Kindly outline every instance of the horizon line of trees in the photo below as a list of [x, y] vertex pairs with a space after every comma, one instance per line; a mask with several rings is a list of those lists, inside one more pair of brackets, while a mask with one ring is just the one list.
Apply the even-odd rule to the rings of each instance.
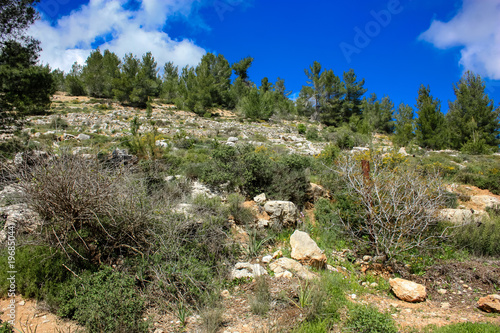
[[[91, 53], [83, 66], [75, 63], [67, 76], [61, 70], [54, 70], [53, 74], [59, 88], [65, 90], [72, 95], [86, 95], [99, 98], [113, 98], [123, 103], [145, 107], [149, 98], [162, 98], [165, 102], [175, 104], [178, 108], [193, 111], [200, 115], [205, 115], [215, 108], [237, 109], [250, 119], [267, 120], [273, 116], [301, 115], [329, 126], [348, 126], [354, 131], [367, 134], [373, 132], [392, 134], [399, 145], [406, 145], [413, 141], [424, 148], [439, 149], [449, 148], [458, 149], [465, 147], [470, 150], [496, 148], [500, 142], [500, 108], [495, 109], [493, 100], [485, 94], [485, 85], [480, 76], [468, 71], [454, 87], [456, 100], [449, 103], [449, 111], [445, 116], [441, 111], [441, 102], [431, 95], [429, 86], [420, 85], [415, 107], [402, 103], [396, 107], [388, 95], [380, 99], [373, 93], [366, 97], [365, 79], [358, 80], [353, 68], [339, 77], [330, 69], [323, 69], [320, 63], [316, 61], [304, 71], [307, 78], [307, 85], [303, 86], [296, 101], [291, 101], [283, 79], [278, 78], [274, 84], [264, 77], [259, 87], [251, 81], [248, 72], [254, 58], [248, 57], [232, 64], [221, 54], [206, 53], [196, 67], [186, 66], [181, 69], [168, 61], [163, 68], [163, 77], [159, 76], [159, 67], [150, 51], [140, 58], [128, 53], [122, 60], [113, 52], [106, 50], [102, 53], [99, 48]], [[235, 78], [231, 81], [233, 73]]]

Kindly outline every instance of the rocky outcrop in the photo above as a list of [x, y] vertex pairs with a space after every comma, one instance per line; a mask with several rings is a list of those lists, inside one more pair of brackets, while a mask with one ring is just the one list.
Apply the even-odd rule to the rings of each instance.
[[261, 266], [258, 264], [253, 264], [246, 262], [241, 262], [236, 264], [231, 272], [231, 279], [246, 278], [253, 278], [262, 275], [267, 275], [267, 271]]
[[0, 244], [6, 240], [7, 236], [7, 228], [14, 228], [18, 232], [33, 232], [41, 223], [39, 215], [35, 212], [28, 208], [26, 204], [16, 204], [5, 207], [0, 207], [0, 218], [4, 220], [5, 222], [3, 229], [0, 232]]
[[269, 201], [264, 205], [264, 209], [270, 217], [269, 221], [271, 225], [277, 225], [286, 228], [295, 226], [297, 219], [297, 209], [294, 203], [287, 201]]
[[292, 249], [291, 256], [292, 258], [297, 260], [304, 264], [319, 268], [324, 268], [327, 260], [326, 256], [323, 252], [318, 246], [315, 241], [311, 239], [307, 233], [297, 230], [290, 236], [290, 244]]
[[320, 185], [314, 183], [310, 183], [306, 193], [308, 197], [311, 202], [316, 202], [318, 199], [323, 198], [328, 198], [329, 196], [328, 190], [327, 190], [323, 187]]
[[397, 298], [404, 301], [409, 302], [421, 302], [425, 300], [427, 296], [426, 289], [423, 285], [410, 281], [398, 278], [390, 279], [389, 282], [393, 291]]
[[284, 257], [276, 260], [270, 263], [269, 268], [274, 272], [276, 277], [281, 277], [290, 278], [294, 275], [302, 279], [310, 280], [318, 277], [315, 274], [306, 269], [302, 264], [295, 260], [288, 258]]
[[473, 222], [477, 223], [482, 221], [483, 217], [487, 217], [487, 213], [485, 211], [481, 211], [468, 209], [443, 209], [439, 211], [439, 217], [443, 220], [448, 221], [455, 224], [465, 224]]
[[490, 313], [500, 313], [500, 295], [496, 294], [492, 294], [494, 295], [489, 295], [485, 297], [480, 298], [477, 303], [479, 308], [484, 311]]

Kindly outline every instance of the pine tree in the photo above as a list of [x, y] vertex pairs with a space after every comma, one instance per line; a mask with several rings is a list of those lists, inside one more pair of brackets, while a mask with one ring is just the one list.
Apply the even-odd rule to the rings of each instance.
[[353, 69], [351, 69], [347, 72], [344, 72], [343, 77], [345, 88], [345, 96], [343, 106], [343, 115], [344, 119], [349, 119], [351, 116], [356, 115], [361, 116], [361, 98], [366, 92], [368, 90], [364, 88], [365, 80], [358, 81]]
[[102, 96], [106, 98], [113, 98], [113, 82], [120, 77], [120, 66], [121, 62], [118, 56], [114, 53], [108, 50], [105, 50], [102, 60], [103, 74], [103, 87]]
[[450, 144], [455, 149], [460, 149], [467, 144], [474, 144], [481, 140], [487, 145], [497, 150], [500, 141], [497, 137], [500, 132], [500, 108], [494, 109], [494, 102], [485, 93], [485, 85], [480, 76], [468, 71], [462, 77], [460, 81], [454, 86], [456, 100], [449, 103], [449, 111], [446, 117], [450, 128]]
[[86, 93], [84, 84], [81, 78], [82, 70], [82, 66], [75, 62], [72, 66], [71, 70], [66, 76], [65, 81], [65, 85], [67, 93], [72, 96], [84, 96], [88, 93]]
[[91, 96], [100, 98], [104, 96], [104, 84], [105, 78], [103, 62], [103, 56], [98, 47], [96, 50], [92, 51], [86, 60], [85, 65], [82, 71], [82, 79], [85, 85], [87, 93]]
[[418, 118], [416, 121], [416, 136], [418, 144], [422, 147], [433, 149], [441, 149], [445, 147], [446, 139], [446, 129], [444, 123], [445, 118], [440, 109], [440, 102], [438, 99], [434, 99], [432, 95], [430, 95], [430, 88], [423, 85], [421, 85], [418, 93], [417, 104], [416, 106], [418, 110]]
[[167, 62], [164, 67], [164, 71], [162, 89], [162, 96], [166, 101], [168, 103], [175, 103], [175, 99], [176, 99], [178, 95], [179, 79], [179, 74], [178, 67], [172, 62]]
[[140, 69], [140, 63], [139, 59], [130, 53], [125, 55], [121, 66], [121, 70], [120, 77], [114, 80], [113, 81], [113, 93], [116, 99], [117, 99], [121, 102], [130, 102], [130, 96], [134, 88], [135, 81]]
[[397, 113], [395, 115], [396, 122], [395, 123], [395, 128], [394, 141], [397, 145], [402, 146], [406, 146], [413, 140], [415, 136], [414, 131], [415, 124], [414, 115], [414, 111], [412, 107], [406, 104], [402, 103], [398, 107]]
[[393, 112], [394, 114], [394, 104], [388, 96], [384, 96], [381, 100], [377, 100], [377, 97], [375, 93], [372, 93], [369, 99], [364, 98], [362, 102], [362, 114], [365, 125], [369, 132], [374, 132], [390, 134], [394, 131]]

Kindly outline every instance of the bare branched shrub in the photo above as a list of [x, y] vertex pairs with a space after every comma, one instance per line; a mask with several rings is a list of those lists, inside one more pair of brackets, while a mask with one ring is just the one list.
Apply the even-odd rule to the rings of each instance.
[[117, 168], [107, 168], [94, 159], [88, 159], [75, 155], [65, 155], [47, 160], [42, 160], [29, 166], [18, 168], [19, 186], [23, 189], [25, 202], [42, 217], [41, 234], [47, 243], [60, 246], [67, 254], [101, 262], [101, 256], [109, 256], [114, 252], [123, 251], [141, 253], [146, 245], [148, 226], [151, 222], [151, 210], [144, 198], [145, 188], [139, 183], [134, 181], [131, 170], [125, 167]]
[[[401, 155], [388, 155], [384, 156], [376, 153], [369, 156], [347, 154], [339, 158], [334, 171], [339, 175], [345, 186], [344, 198], [350, 207], [349, 211], [339, 212], [340, 219], [349, 233], [356, 241], [369, 246], [379, 255], [385, 255], [390, 259], [411, 249], [429, 246], [430, 242], [444, 234], [433, 232], [438, 222], [438, 210], [443, 207], [445, 198], [445, 189], [438, 173], [428, 172], [424, 173], [409, 164]], [[371, 170], [362, 171], [362, 159], [369, 163]]]

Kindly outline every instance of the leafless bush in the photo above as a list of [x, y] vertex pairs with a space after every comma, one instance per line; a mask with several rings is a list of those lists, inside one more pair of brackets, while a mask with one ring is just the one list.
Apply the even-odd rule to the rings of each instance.
[[[443, 231], [437, 232], [436, 228], [438, 221], [438, 210], [443, 207], [445, 198], [445, 189], [438, 173], [423, 173], [406, 162], [402, 156], [394, 155], [383, 156], [375, 153], [370, 156], [364, 156], [348, 154], [341, 157], [337, 163], [335, 170], [343, 181], [345, 186], [346, 194], [352, 204], [353, 211], [339, 214], [341, 222], [356, 241], [369, 245], [379, 255], [386, 255], [389, 259], [414, 248], [420, 248], [429, 246], [430, 242], [438, 237], [443, 236]], [[363, 171], [361, 159], [370, 160], [370, 170]]]
[[114, 252], [131, 251], [141, 254], [148, 242], [148, 231], [153, 223], [151, 201], [145, 199], [145, 186], [135, 179], [130, 169], [125, 167], [106, 168], [95, 159], [88, 159], [75, 155], [64, 155], [59, 157], [33, 164], [28, 167], [18, 167], [19, 186], [23, 189], [25, 202], [42, 217], [41, 234], [47, 243], [59, 245], [68, 255], [76, 255], [82, 258], [89, 256], [94, 260], [100, 262], [102, 256], [106, 257]]

